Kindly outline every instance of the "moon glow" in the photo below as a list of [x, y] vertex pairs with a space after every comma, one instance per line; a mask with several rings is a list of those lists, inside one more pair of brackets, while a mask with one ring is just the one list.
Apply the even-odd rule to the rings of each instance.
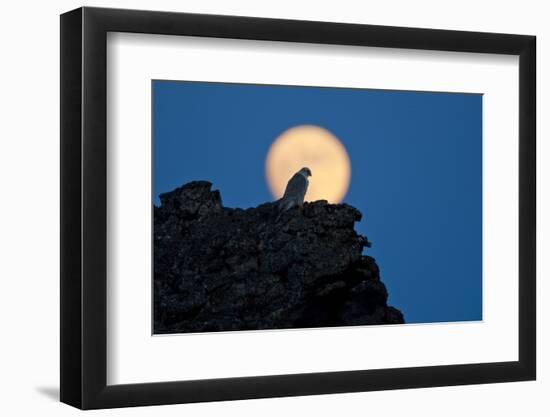
[[344, 199], [349, 186], [351, 175], [351, 167], [350, 160], [345, 148], [335, 135], [322, 127], [311, 125], [302, 125], [288, 129], [275, 139], [268, 152], [265, 165], [266, 178], [270, 190], [273, 196], [278, 199], [283, 195], [288, 181], [294, 174], [303, 167], [309, 167], [312, 172], [309, 182], [308, 190], [304, 201], [326, 200], [330, 203], [339, 203]]

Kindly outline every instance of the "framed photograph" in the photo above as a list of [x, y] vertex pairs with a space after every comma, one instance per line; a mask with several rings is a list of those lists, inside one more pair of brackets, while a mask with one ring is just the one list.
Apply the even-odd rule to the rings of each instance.
[[92, 8], [85, 7], [61, 15], [61, 402], [86, 409], [534, 380], [536, 375], [535, 254], [535, 37], [531, 36], [227, 16]]

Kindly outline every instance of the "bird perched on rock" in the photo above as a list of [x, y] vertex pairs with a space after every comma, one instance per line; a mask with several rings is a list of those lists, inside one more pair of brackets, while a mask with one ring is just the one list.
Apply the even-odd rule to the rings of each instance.
[[278, 214], [276, 221], [279, 219], [283, 212], [284, 212], [295, 206], [302, 206], [309, 183], [308, 177], [312, 176], [311, 169], [304, 167], [294, 174], [288, 182], [283, 196], [277, 203], [277, 208]]

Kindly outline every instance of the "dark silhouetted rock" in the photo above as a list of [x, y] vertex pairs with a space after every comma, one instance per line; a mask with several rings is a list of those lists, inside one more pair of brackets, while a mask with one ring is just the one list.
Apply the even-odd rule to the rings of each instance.
[[305, 203], [302, 209], [297, 207], [286, 212], [275, 222], [276, 211], [272, 202], [254, 208], [238, 209], [223, 207], [219, 191], [211, 191], [211, 183], [196, 180], [161, 196], [161, 206], [154, 209], [154, 333], [170, 333], [293, 328], [404, 323], [401, 311], [387, 305], [387, 290], [380, 280], [378, 266], [372, 257], [362, 255], [363, 248], [371, 245], [366, 238], [355, 233], [354, 222], [361, 220], [361, 212], [346, 204], [329, 204], [325, 201]]

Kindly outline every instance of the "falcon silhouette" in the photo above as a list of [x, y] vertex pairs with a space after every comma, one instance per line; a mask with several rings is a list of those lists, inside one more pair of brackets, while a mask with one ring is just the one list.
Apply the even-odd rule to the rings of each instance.
[[287, 184], [283, 197], [277, 201], [277, 208], [278, 214], [276, 220], [277, 221], [284, 212], [295, 206], [302, 206], [309, 183], [308, 177], [312, 176], [310, 168], [304, 167], [294, 174]]

